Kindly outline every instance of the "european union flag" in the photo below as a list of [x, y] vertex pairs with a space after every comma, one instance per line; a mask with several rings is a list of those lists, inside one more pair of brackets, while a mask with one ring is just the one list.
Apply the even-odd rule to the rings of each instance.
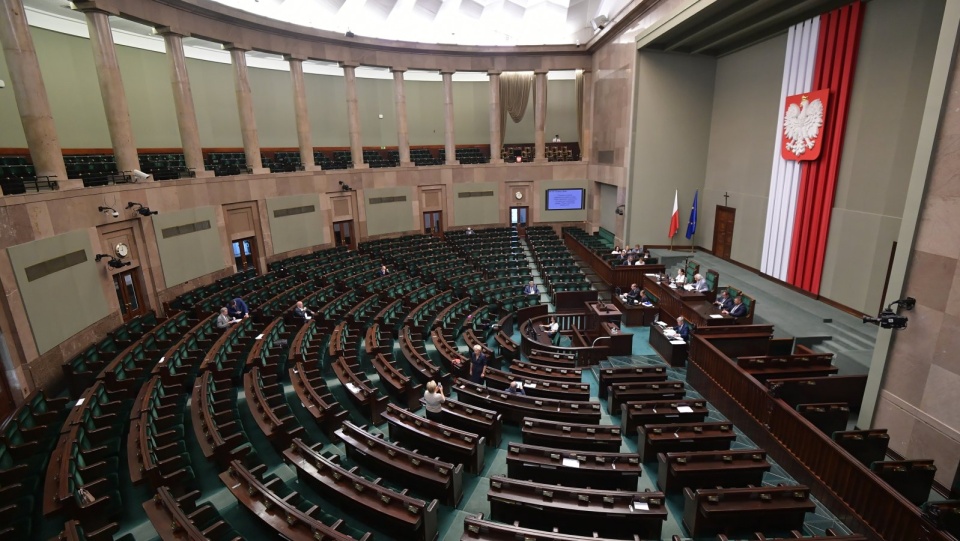
[[695, 194], [687, 228], [686, 235], [686, 239], [692, 239], [693, 235], [695, 234], [697, 222], [698, 202], [698, 189]]

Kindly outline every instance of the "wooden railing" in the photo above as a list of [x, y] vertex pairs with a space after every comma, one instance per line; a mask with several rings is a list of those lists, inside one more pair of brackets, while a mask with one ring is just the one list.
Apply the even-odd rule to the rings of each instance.
[[651, 273], [659, 274], [665, 271], [665, 265], [617, 266], [612, 266], [599, 255], [564, 230], [563, 237], [565, 245], [576, 255], [586, 262], [598, 276], [602, 280], [609, 286], [614, 287], [628, 288], [633, 283], [642, 284], [644, 274]]
[[841, 520], [853, 529], [873, 540], [899, 541], [903, 540], [944, 541], [953, 539], [923, 517], [920, 509], [907, 500], [784, 402], [771, 396], [764, 385], [748, 374], [711, 342], [723, 336], [695, 335], [692, 341], [688, 366], [688, 382], [798, 480], [810, 487], [813, 494]]

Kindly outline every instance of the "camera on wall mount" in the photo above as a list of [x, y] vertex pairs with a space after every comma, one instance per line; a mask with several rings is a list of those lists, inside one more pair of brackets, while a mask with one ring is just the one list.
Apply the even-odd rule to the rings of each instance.
[[908, 318], [899, 314], [894, 310], [894, 306], [910, 311], [915, 307], [916, 301], [913, 297], [908, 297], [894, 301], [876, 317], [864, 316], [862, 318], [863, 323], [871, 323], [885, 329], [891, 329], [898, 330], [907, 328]]
[[103, 258], [109, 258], [108, 263], [107, 261], [108, 266], [115, 269], [119, 269], [131, 265], [129, 261], [125, 262], [111, 255], [107, 254], [97, 254], [95, 257], [95, 261], [99, 263]]
[[133, 209], [140, 215], [145, 217], [158, 214], [158, 211], [154, 211], [147, 207], [139, 203], [133, 202], [128, 202], [128, 204], [125, 208], [126, 210]]
[[349, 185], [342, 181], [339, 181], [339, 184], [342, 191], [353, 191], [353, 190]]

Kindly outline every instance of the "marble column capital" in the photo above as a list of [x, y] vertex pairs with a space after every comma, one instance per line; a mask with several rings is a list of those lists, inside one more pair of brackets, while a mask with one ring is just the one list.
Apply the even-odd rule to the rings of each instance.
[[408, 69], [407, 67], [391, 67], [390, 70], [393, 73], [404, 73], [409, 70]]
[[458, 71], [457, 70], [449, 68], [443, 68], [438, 71], [442, 75], [450, 75], [454, 74]]
[[169, 26], [158, 26], [154, 27], [154, 31], [157, 35], [164, 36], [176, 36], [182, 38], [191, 36], [188, 32], [183, 32], [179, 27]]
[[225, 43], [221, 45], [223, 50], [232, 51], [237, 51], [248, 52], [253, 48], [245, 44], [239, 43]]
[[114, 6], [95, 0], [85, 0], [83, 1], [76, 1], [72, 2], [74, 8], [78, 11], [86, 13], [89, 12], [100, 12], [108, 15], [119, 16], [119, 10]]
[[353, 69], [358, 68], [360, 64], [358, 62], [348, 61], [344, 61], [339, 63], [340, 67], [345, 69], [349, 68]]
[[307, 55], [292, 53], [290, 54], [284, 54], [283, 56], [284, 60], [288, 62], [293, 61], [305, 62], [304, 61], [308, 60]]
[[499, 76], [503, 73], [502, 70], [488, 70], [487, 73], [488, 76]]
[[532, 72], [536, 75], [544, 75], [548, 74], [550, 70], [544, 69], [536, 69]]

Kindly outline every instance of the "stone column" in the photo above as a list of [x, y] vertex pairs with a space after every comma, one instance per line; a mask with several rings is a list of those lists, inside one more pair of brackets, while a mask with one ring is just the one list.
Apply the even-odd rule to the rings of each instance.
[[501, 72], [497, 71], [488, 71], [490, 96], [489, 100], [490, 106], [489, 112], [490, 132], [490, 163], [504, 163], [501, 157], [502, 149], [502, 136], [500, 126], [500, 78]]
[[289, 63], [293, 86], [293, 99], [300, 156], [301, 163], [305, 171], [314, 171], [321, 169], [315, 165], [310, 122], [306, 96], [303, 69], [302, 63], [306, 58], [287, 55], [286, 59]]
[[10, 80], [32, 161], [38, 176], [55, 176], [61, 189], [83, 187], [80, 180], [68, 180], [55, 125], [31, 36], [21, 0], [0, 0], [0, 42], [10, 75]]
[[456, 157], [455, 148], [454, 119], [452, 78], [453, 71], [447, 71], [441, 70], [441, 74], [443, 82], [444, 98], [444, 118], [445, 122], [444, 129], [445, 155], [445, 163], [451, 165], [455, 165], [459, 163]]
[[410, 156], [409, 135], [404, 85], [404, 73], [407, 68], [399, 68], [395, 67], [390, 69], [393, 74], [394, 82], [396, 117], [400, 166], [405, 167], [414, 165], [411, 161]]
[[139, 161], [131, 124], [128, 107], [119, 67], [108, 14], [97, 10], [85, 11], [90, 40], [93, 50], [96, 71], [115, 158], [118, 170], [122, 172], [140, 169]]
[[251, 92], [249, 82], [247, 66], [245, 56], [246, 49], [232, 44], [225, 46], [230, 52], [234, 76], [236, 98], [240, 120], [241, 133], [247, 168], [252, 174], [260, 174], [269, 173], [269, 169], [263, 167], [262, 162]]
[[186, 167], [192, 171], [196, 178], [214, 177], [214, 171], [205, 171], [203, 156], [189, 76], [185, 61], [182, 40], [183, 36], [164, 28], [158, 30], [163, 36], [170, 65], [170, 75], [178, 126]]
[[546, 71], [535, 71], [535, 94], [534, 98], [535, 110], [534, 123], [535, 121], [535, 153], [534, 162], [546, 162], [545, 147], [545, 134], [546, 98], [547, 100], [546, 85]]
[[363, 162], [363, 154], [358, 102], [357, 95], [355, 70], [358, 64], [354, 63], [341, 63], [345, 77], [349, 132], [353, 165], [354, 169], [364, 169], [370, 167]]
[[583, 94], [582, 131], [579, 135], [579, 141], [581, 161], [589, 162], [592, 150], [592, 134], [593, 112], [593, 89], [592, 72], [588, 70], [584, 70], [582, 74]]

